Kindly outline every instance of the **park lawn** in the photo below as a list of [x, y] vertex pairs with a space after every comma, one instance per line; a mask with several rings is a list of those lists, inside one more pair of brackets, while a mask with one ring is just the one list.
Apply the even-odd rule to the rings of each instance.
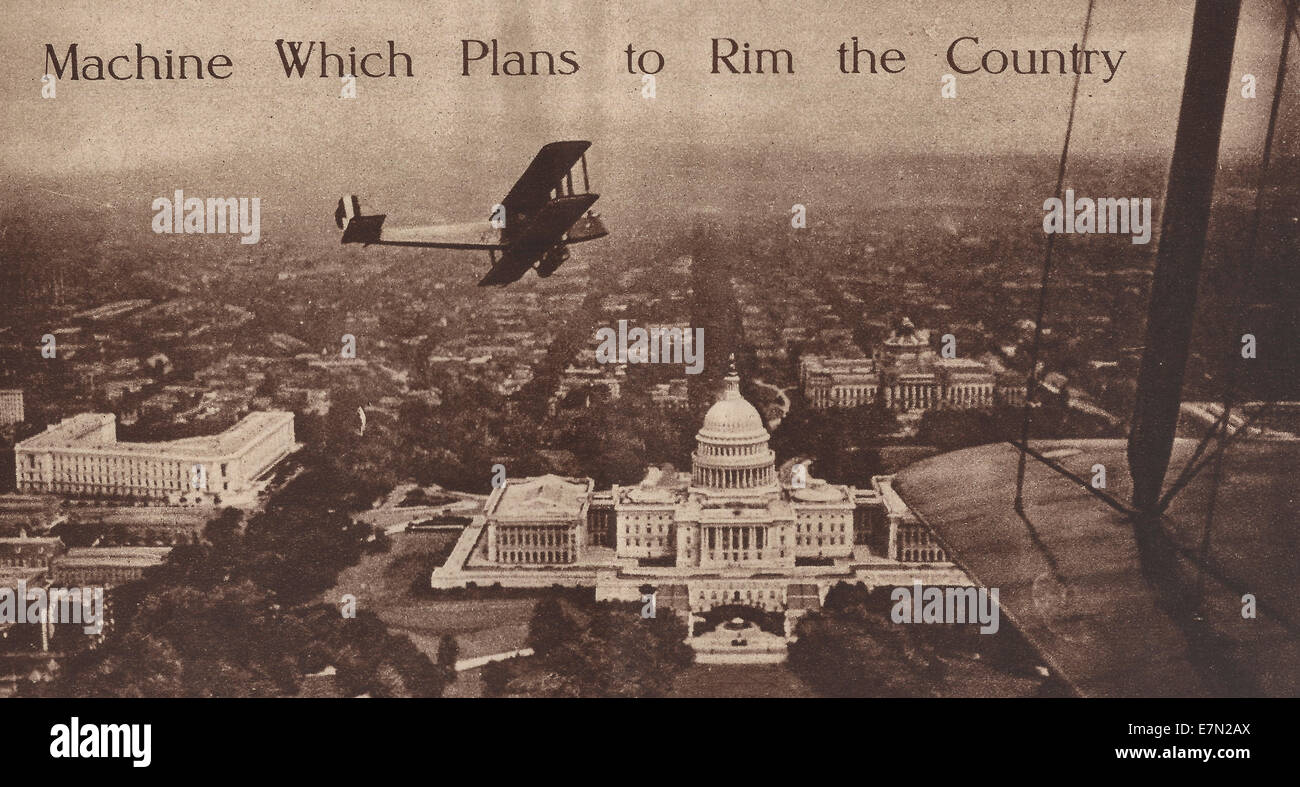
[[403, 533], [390, 536], [392, 545], [388, 552], [364, 555], [359, 562], [343, 571], [335, 588], [322, 595], [325, 601], [336, 605], [344, 594], [355, 595], [358, 609], [370, 609], [395, 633], [406, 633], [416, 646], [431, 658], [436, 658], [440, 637], [448, 632], [456, 637], [461, 660], [524, 647], [535, 599], [442, 600], [416, 594], [416, 583], [426, 584], [433, 568], [441, 564], [459, 537], [459, 532], [436, 532]]
[[783, 664], [694, 664], [679, 675], [669, 696], [687, 698], [739, 698], [814, 697], [818, 695]]

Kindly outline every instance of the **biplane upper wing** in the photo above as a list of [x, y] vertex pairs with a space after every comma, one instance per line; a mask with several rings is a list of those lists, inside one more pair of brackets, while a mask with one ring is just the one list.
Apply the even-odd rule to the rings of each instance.
[[592, 142], [586, 141], [560, 141], [544, 145], [501, 203], [510, 215], [530, 212], [549, 202], [551, 192], [559, 187], [574, 165], [580, 161]]

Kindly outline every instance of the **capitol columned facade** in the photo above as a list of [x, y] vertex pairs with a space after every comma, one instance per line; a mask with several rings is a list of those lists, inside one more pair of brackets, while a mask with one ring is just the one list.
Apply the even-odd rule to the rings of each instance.
[[433, 588], [499, 585], [507, 587], [594, 586], [598, 598], [636, 600], [652, 587], [660, 603], [698, 612], [722, 605], [744, 604], [778, 612], [815, 607], [836, 582], [863, 582], [871, 586], [906, 584], [917, 578], [929, 584], [969, 584], [964, 574], [949, 562], [943, 548], [892, 488], [892, 476], [875, 476], [869, 489], [829, 483], [792, 462], [779, 468], [760, 414], [740, 393], [740, 380], [733, 367], [719, 400], [709, 409], [698, 432], [690, 472], [652, 466], [640, 484], [596, 491], [590, 479], [545, 476], [507, 480], [488, 497], [483, 516], [468, 527], [443, 566], [432, 572]]

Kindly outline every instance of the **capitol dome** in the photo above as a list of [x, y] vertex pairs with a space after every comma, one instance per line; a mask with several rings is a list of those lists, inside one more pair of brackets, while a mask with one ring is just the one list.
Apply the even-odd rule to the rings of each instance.
[[698, 437], [726, 440], [738, 438], [767, 440], [769, 436], [757, 409], [739, 394], [739, 377], [727, 376], [727, 388], [722, 397], [710, 408], [706, 414]]
[[702, 489], [732, 492], [767, 491], [775, 488], [777, 478], [774, 467], [774, 453], [768, 448], [769, 434], [757, 409], [741, 396], [733, 357], [730, 372], [725, 379], [726, 388], [722, 396], [706, 413], [703, 424], [697, 435], [697, 450], [693, 456], [692, 477], [693, 485]]

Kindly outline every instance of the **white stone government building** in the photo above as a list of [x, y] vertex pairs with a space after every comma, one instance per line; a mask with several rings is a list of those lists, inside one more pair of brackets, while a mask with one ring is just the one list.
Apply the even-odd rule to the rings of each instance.
[[508, 479], [487, 498], [484, 514], [467, 527], [445, 564], [431, 574], [434, 589], [499, 585], [506, 587], [594, 586], [597, 599], [643, 600], [645, 586], [653, 587], [658, 607], [697, 612], [733, 603], [789, 613], [819, 607], [827, 591], [838, 582], [862, 582], [870, 586], [910, 585], [915, 578], [929, 585], [970, 585], [970, 580], [950, 562], [929, 531], [892, 489], [892, 476], [875, 476], [869, 490], [831, 484], [808, 475], [805, 467], [791, 464], [779, 470], [759, 412], [740, 395], [739, 378], [732, 370], [721, 398], [706, 414], [688, 474], [653, 467], [639, 485], [595, 491], [591, 480], [554, 476]]
[[215, 435], [149, 443], [117, 442], [115, 415], [86, 413], [67, 418], [15, 446], [16, 481], [19, 493], [48, 493], [67, 496], [140, 501], [155, 504], [190, 505], [234, 504], [255, 495], [258, 482], [272, 466], [299, 447], [295, 442], [293, 412], [253, 412], [228, 429]]
[[874, 352], [872, 358], [830, 358], [811, 354], [800, 359], [800, 385], [806, 400], [813, 409], [850, 408], [881, 401], [886, 408], [896, 412], [915, 413], [932, 409], [976, 409], [993, 407], [996, 402], [996, 377], [986, 364], [971, 358], [944, 358], [930, 347], [930, 331], [916, 328], [909, 319], [904, 318]]

